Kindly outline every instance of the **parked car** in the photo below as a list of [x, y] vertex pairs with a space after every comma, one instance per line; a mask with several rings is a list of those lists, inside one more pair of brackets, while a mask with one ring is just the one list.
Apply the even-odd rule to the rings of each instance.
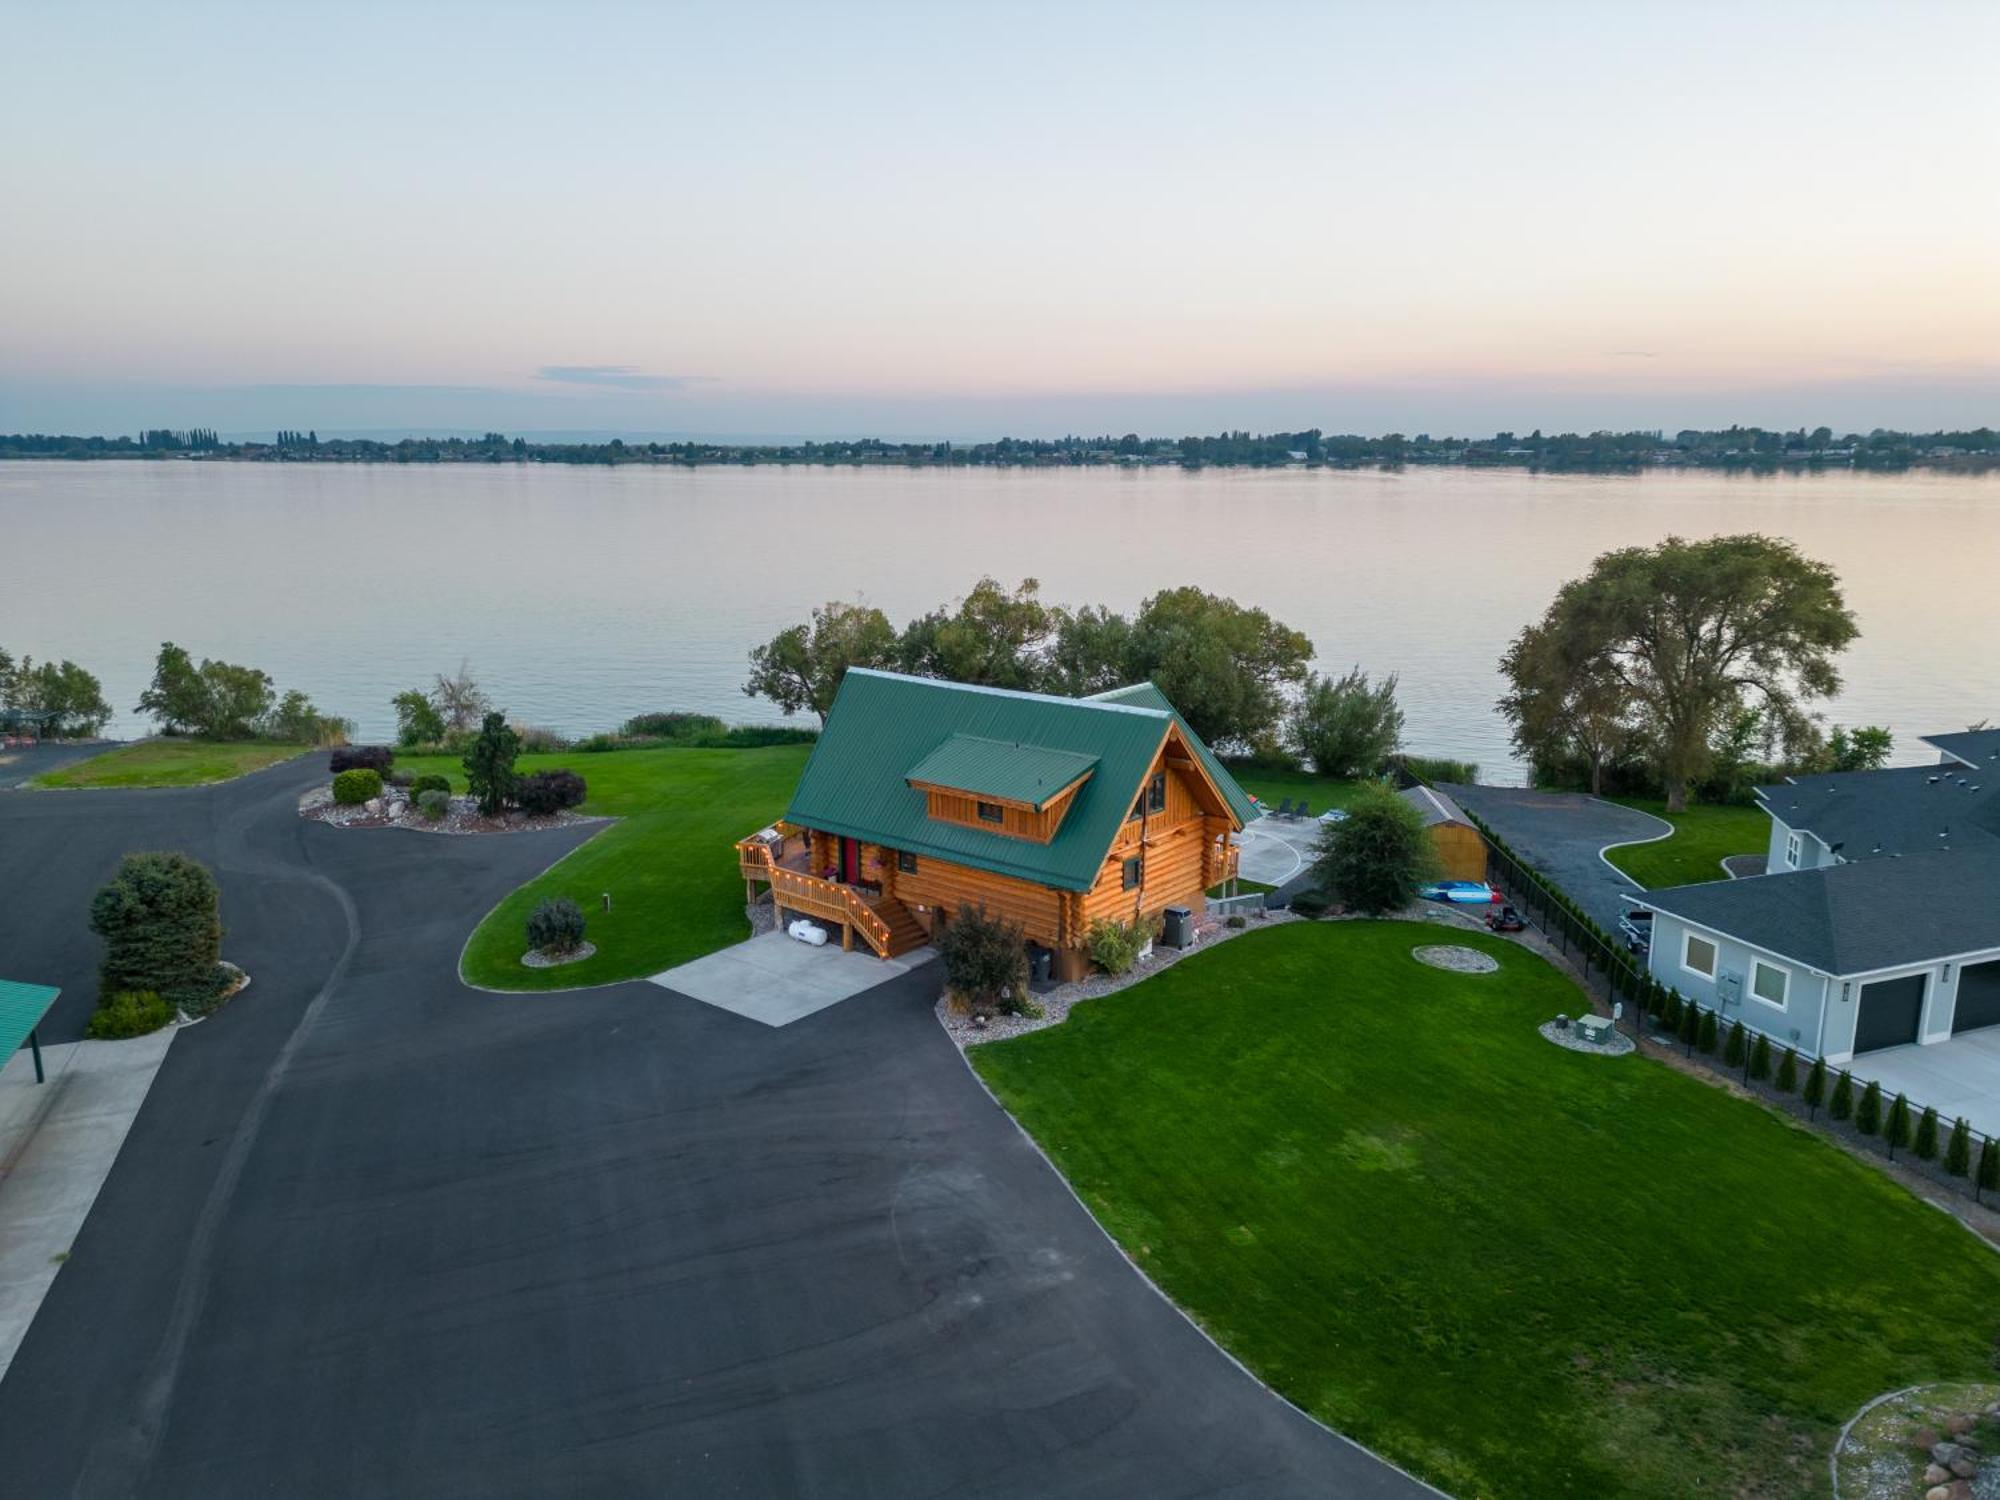
[[1501, 892], [1486, 883], [1469, 881], [1440, 881], [1422, 887], [1418, 893], [1423, 899], [1452, 904], [1495, 904], [1503, 902], [1504, 898]]
[[1649, 953], [1652, 928], [1653, 911], [1643, 909], [1631, 909], [1624, 912], [1619, 919], [1619, 929], [1627, 944], [1628, 950], [1637, 955], [1643, 956]]

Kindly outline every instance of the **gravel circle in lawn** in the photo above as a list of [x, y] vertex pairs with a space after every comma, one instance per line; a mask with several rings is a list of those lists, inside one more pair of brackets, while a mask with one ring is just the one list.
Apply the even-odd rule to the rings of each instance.
[[586, 941], [571, 953], [552, 955], [539, 950], [529, 950], [523, 954], [520, 961], [524, 966], [532, 968], [553, 968], [581, 961], [594, 955], [597, 950], [594, 944]]
[[1490, 955], [1467, 946], [1438, 944], [1418, 946], [1412, 950], [1412, 957], [1419, 962], [1438, 969], [1469, 974], [1481, 974], [1495, 972], [1499, 967], [1498, 961]]

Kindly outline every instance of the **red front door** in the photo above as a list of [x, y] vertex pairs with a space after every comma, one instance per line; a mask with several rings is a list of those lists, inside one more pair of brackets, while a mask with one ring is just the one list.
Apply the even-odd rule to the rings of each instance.
[[858, 884], [860, 879], [861, 862], [859, 841], [844, 836], [841, 840], [841, 878], [845, 884]]

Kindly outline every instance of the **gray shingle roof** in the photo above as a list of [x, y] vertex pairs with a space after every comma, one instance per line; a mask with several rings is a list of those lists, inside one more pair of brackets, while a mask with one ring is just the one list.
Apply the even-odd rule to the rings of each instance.
[[1640, 903], [1831, 974], [1848, 975], [2000, 947], [2000, 844], [1974, 851], [1879, 858], [1815, 869], [1648, 891], [1636, 898]]
[[1808, 830], [1851, 862], [1882, 855], [2000, 847], [2000, 767], [1990, 776], [1956, 764], [1818, 775], [1755, 789], [1768, 812], [1791, 828]]
[[1925, 736], [1920, 736], [1921, 740], [1970, 767], [1990, 769], [2000, 776], [2000, 728], [1994, 728]]
[[1399, 795], [1418, 809], [1426, 828], [1447, 823], [1455, 823], [1473, 826], [1460, 808], [1450, 798], [1430, 787], [1420, 784], [1402, 790]]

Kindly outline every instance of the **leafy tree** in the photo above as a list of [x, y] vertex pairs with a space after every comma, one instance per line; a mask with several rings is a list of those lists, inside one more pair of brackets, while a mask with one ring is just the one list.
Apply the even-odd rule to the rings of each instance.
[[1926, 1107], [1917, 1121], [1913, 1149], [1916, 1156], [1924, 1160], [1933, 1160], [1938, 1156], [1939, 1140], [1939, 1117], [1935, 1108]]
[[430, 694], [432, 706], [445, 723], [448, 732], [455, 735], [467, 734], [491, 712], [491, 706], [487, 696], [474, 677], [468, 662], [462, 659], [456, 674], [438, 674]]
[[1040, 602], [1038, 581], [1028, 577], [1011, 593], [991, 577], [982, 577], [952, 611], [937, 610], [909, 622], [896, 643], [898, 663], [906, 673], [1019, 690], [1038, 690], [1044, 685], [1051, 646], [1059, 634], [1062, 612]]
[[1882, 1128], [1882, 1095], [1879, 1083], [1871, 1081], [1864, 1088], [1855, 1112], [1855, 1127], [1865, 1135], [1878, 1135]]
[[507, 723], [503, 714], [489, 711], [485, 716], [478, 736], [462, 759], [471, 795], [477, 800], [481, 812], [489, 816], [497, 815], [513, 796], [518, 780], [515, 764], [520, 745], [519, 736]]
[[122, 991], [152, 991], [175, 1003], [198, 1007], [210, 1001], [217, 992], [221, 934], [218, 886], [201, 864], [179, 853], [140, 853], [125, 856], [115, 877], [92, 898], [89, 925], [107, 947], [100, 968], [100, 1004]]
[[0, 708], [13, 708], [21, 706], [16, 701], [14, 696], [17, 677], [17, 665], [14, 658], [4, 648], [0, 648]]
[[199, 670], [206, 704], [205, 718], [196, 726], [203, 735], [220, 739], [238, 739], [252, 737], [258, 722], [272, 711], [274, 691], [270, 676], [258, 669], [204, 659]]
[[1088, 606], [1061, 613], [1049, 651], [1045, 674], [1047, 690], [1071, 696], [1087, 696], [1121, 686], [1132, 680], [1132, 624], [1123, 615], [1099, 606]]
[[0, 706], [53, 715], [46, 725], [46, 733], [57, 737], [96, 734], [112, 715], [96, 676], [69, 660], [36, 663], [26, 655], [16, 664], [0, 651]]
[[1151, 679], [1166, 695], [1196, 734], [1211, 746], [1262, 746], [1274, 741], [1286, 693], [1305, 680], [1314, 651], [1309, 638], [1255, 609], [1191, 586], [1161, 591], [1145, 601], [1133, 622], [1129, 666], [1132, 679]]
[[1893, 746], [1893, 735], [1887, 728], [1876, 726], [1862, 726], [1851, 731], [1836, 725], [1828, 738], [1823, 759], [1827, 771], [1844, 772], [1880, 769], [1887, 765]]
[[187, 651], [171, 642], [165, 642], [159, 650], [151, 686], [140, 696], [136, 711], [154, 717], [165, 735], [193, 733], [209, 719], [208, 689]]
[[1685, 810], [1690, 786], [1707, 768], [1716, 731], [1746, 706], [1759, 708], [1773, 737], [1796, 749], [1817, 737], [1806, 705], [1839, 689], [1835, 659], [1857, 633], [1832, 569], [1804, 557], [1790, 541], [1751, 534], [1693, 541], [1671, 536], [1656, 546], [1621, 549], [1599, 556], [1587, 577], [1564, 585], [1538, 627], [1560, 641], [1568, 658], [1599, 665], [1621, 686], [1665, 785], [1668, 811]]
[[421, 690], [411, 689], [396, 695], [391, 702], [397, 717], [399, 745], [406, 747], [437, 744], [444, 740], [447, 730], [445, 718], [429, 696]]
[[1420, 885], [1436, 876], [1439, 865], [1432, 841], [1415, 807], [1380, 785], [1370, 785], [1349, 806], [1347, 819], [1326, 825], [1320, 835], [1315, 865], [1316, 881], [1323, 890], [1337, 894], [1357, 911], [1373, 915], [1402, 908], [1414, 898]]
[[889, 621], [877, 608], [834, 601], [814, 610], [809, 624], [792, 626], [750, 653], [751, 675], [742, 688], [746, 695], [768, 697], [786, 716], [809, 708], [824, 722], [845, 673], [852, 667], [889, 668], [896, 665], [896, 635]]
[[1951, 1176], [1966, 1177], [1971, 1169], [1970, 1129], [1968, 1121], [1962, 1116], [1955, 1120], [1945, 1152], [1945, 1169]]
[[1371, 687], [1366, 673], [1357, 666], [1337, 681], [1309, 673], [1300, 696], [1290, 711], [1290, 739], [1301, 756], [1321, 775], [1340, 778], [1378, 775], [1401, 743], [1404, 716], [1396, 701], [1397, 676], [1391, 672], [1378, 686]]
[[1750, 1049], [1747, 1072], [1747, 1076], [1753, 1080], [1762, 1081], [1770, 1078], [1772, 1069], [1771, 1047], [1767, 1037], [1760, 1032], [1755, 1037]]
[[346, 737], [352, 726], [343, 719], [319, 712], [305, 693], [295, 689], [286, 692], [256, 726], [257, 733], [265, 739], [294, 744], [321, 744]]
[[1510, 686], [1497, 705], [1510, 724], [1512, 741], [1518, 753], [1535, 769], [1538, 782], [1549, 779], [1554, 769], [1575, 758], [1587, 766], [1589, 791], [1602, 795], [1606, 765], [1633, 737], [1632, 698], [1599, 638], [1583, 636], [1578, 618], [1565, 616], [1524, 627], [1501, 660], [1501, 670]]
[[1702, 1053], [1712, 1055], [1716, 1052], [1718, 1040], [1718, 1029], [1716, 1013], [1710, 1011], [1704, 1011], [1701, 1016], [1700, 1027], [1696, 1045]]
[[1826, 1070], [1823, 1060], [1816, 1057], [1811, 1064], [1800, 1092], [1803, 1100], [1809, 1107], [1810, 1111], [1815, 1112], [1824, 1103], [1826, 1096]]
[[1851, 1074], [1843, 1069], [1835, 1081], [1829, 1105], [1829, 1117], [1837, 1121], [1849, 1119], [1854, 1114], [1854, 1095]]
[[1909, 1147], [1911, 1139], [1911, 1127], [1910, 1110], [1906, 1097], [1899, 1091], [1889, 1106], [1884, 1124], [1883, 1133], [1892, 1153], [1897, 1149]]
[[995, 1011], [1028, 1013], [1030, 1005], [1025, 940], [1023, 928], [976, 905], [956, 912], [934, 938], [948, 987], [976, 1014], [989, 1014]]

